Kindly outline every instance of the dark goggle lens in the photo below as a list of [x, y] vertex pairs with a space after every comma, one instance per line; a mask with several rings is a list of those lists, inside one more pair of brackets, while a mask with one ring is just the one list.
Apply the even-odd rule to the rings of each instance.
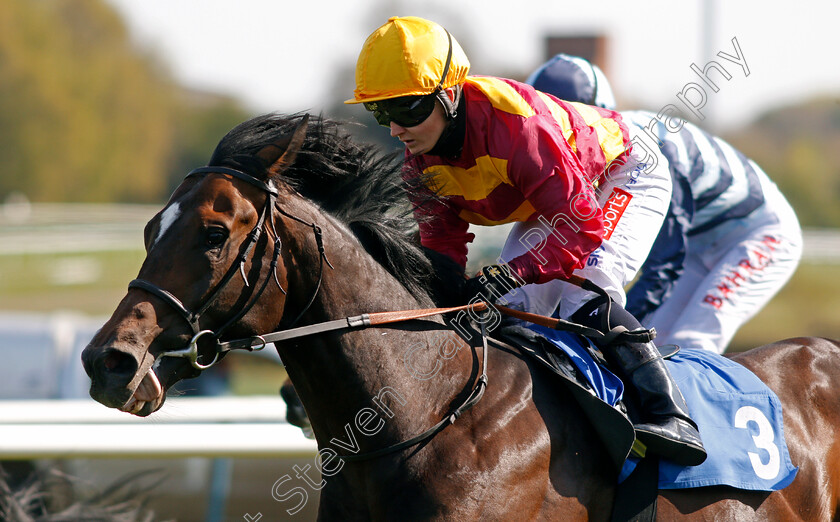
[[430, 116], [434, 109], [436, 96], [432, 95], [403, 97], [364, 103], [364, 107], [372, 113], [378, 124], [388, 127], [392, 121], [403, 127], [413, 127], [423, 122]]

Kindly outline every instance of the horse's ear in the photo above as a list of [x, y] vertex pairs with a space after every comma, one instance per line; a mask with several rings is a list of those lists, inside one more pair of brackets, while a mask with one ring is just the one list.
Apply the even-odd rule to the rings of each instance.
[[269, 178], [274, 178], [278, 176], [294, 162], [296, 155], [303, 145], [306, 135], [309, 118], [309, 114], [305, 114], [295, 130], [283, 136], [273, 143], [266, 146], [256, 154], [268, 167], [268, 172]]

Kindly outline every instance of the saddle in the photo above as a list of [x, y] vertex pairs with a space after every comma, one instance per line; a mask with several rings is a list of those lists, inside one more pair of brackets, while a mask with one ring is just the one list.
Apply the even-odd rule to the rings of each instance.
[[[616, 470], [620, 471], [634, 446], [635, 432], [625, 403], [617, 397], [611, 397], [605, 385], [596, 391], [585, 374], [565, 352], [561, 352], [554, 344], [532, 329], [517, 325], [511, 325], [498, 328], [488, 342], [520, 352], [535, 361], [558, 377], [560, 382], [568, 389], [575, 398], [607, 448], [610, 459]], [[603, 357], [594, 345], [584, 337], [565, 332], [556, 332], [561, 335], [568, 335], [570, 344], [580, 345], [593, 360], [603, 362]]]
[[[771, 491], [782, 489], [791, 483], [798, 469], [791, 462], [784, 435], [784, 424], [781, 403], [773, 391], [747, 368], [718, 354], [698, 349], [676, 351], [666, 346], [662, 351], [675, 381], [678, 385], [700, 429], [708, 454], [707, 460], [697, 466], [681, 466], [664, 459], [658, 462], [658, 489], [678, 489], [712, 486], [727, 486], [744, 490]], [[632, 401], [623, 401], [621, 391], [608, 393], [615, 383], [607, 382], [612, 378], [619, 380], [599, 361], [600, 355], [590, 341], [583, 337], [538, 326], [528, 328], [504, 329], [498, 335], [556, 374], [578, 401], [592, 424], [601, 437], [615, 464], [621, 468], [617, 482], [623, 483], [642, 462], [651, 461], [650, 457], [639, 461], [638, 448], [633, 447], [633, 433], [631, 419], [636, 419], [637, 409]], [[589, 367], [577, 360], [589, 360]]]
[[[620, 468], [613, 507], [612, 520], [655, 520], [658, 490], [722, 485], [746, 490], [777, 491], [792, 483], [798, 469], [791, 463], [784, 437], [781, 405], [774, 393], [750, 371], [733, 361], [703, 350], [686, 350], [667, 362], [700, 428], [709, 456], [700, 466], [684, 467], [655, 457], [637, 458], [631, 419], [636, 415], [635, 404], [621, 400], [622, 393], [608, 394], [609, 385], [600, 386], [611, 375], [594, 345], [586, 337], [535, 326], [530, 328], [508, 327], [497, 332], [498, 342], [508, 343], [555, 374], [576, 399], [603, 442], [614, 464]], [[678, 347], [666, 346], [659, 349], [665, 359], [677, 354]], [[580, 363], [577, 358], [588, 359], [590, 366]], [[761, 443], [764, 439], [774, 441], [772, 445]]]

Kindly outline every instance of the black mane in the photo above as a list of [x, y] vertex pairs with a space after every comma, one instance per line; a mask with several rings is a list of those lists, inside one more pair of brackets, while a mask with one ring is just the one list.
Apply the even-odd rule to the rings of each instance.
[[[444, 257], [420, 246], [416, 232], [416, 224], [400, 176], [402, 165], [401, 156], [394, 154], [385, 155], [373, 145], [358, 143], [341, 127], [352, 124], [318, 117], [311, 117], [305, 142], [294, 163], [284, 174], [284, 181], [304, 197], [348, 226], [369, 253], [410, 291], [428, 293], [436, 302], [451, 303], [454, 297], [441, 294], [454, 288], [453, 282], [463, 278], [455, 264]], [[265, 180], [266, 167], [255, 154], [265, 146], [295, 129], [303, 118], [301, 114], [287, 116], [276, 114], [267, 114], [247, 121], [235, 127], [219, 142], [208, 164], [212, 166], [229, 166], [238, 169]], [[437, 281], [444, 273], [449, 282]]]

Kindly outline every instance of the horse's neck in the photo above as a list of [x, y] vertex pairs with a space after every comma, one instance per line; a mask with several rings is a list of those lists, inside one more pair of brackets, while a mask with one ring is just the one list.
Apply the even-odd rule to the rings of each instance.
[[[293, 343], [283, 343], [280, 348], [290, 375], [307, 409], [319, 438], [348, 440], [347, 432], [365, 428], [357, 424], [361, 415], [377, 415], [365, 426], [376, 426], [387, 420], [387, 428], [367, 445], [362, 444], [362, 451], [383, 444], [386, 432], [398, 439], [408, 433], [416, 434], [428, 427], [429, 419], [445, 411], [453, 397], [461, 391], [472, 365], [471, 354], [467, 349], [443, 361], [439, 354], [451, 352], [453, 343], [463, 342], [437, 318], [423, 321], [305, 338]], [[327, 257], [334, 268], [324, 263], [321, 287], [312, 305], [299, 324], [311, 324], [366, 313], [430, 307], [426, 296], [415, 297], [366, 252], [343, 227], [335, 226], [322, 226]], [[464, 377], [449, 387], [416, 376], [440, 366], [446, 362], [447, 372], [457, 372]], [[317, 251], [307, 253], [309, 267], [318, 267], [320, 262]], [[308, 284], [312, 289], [317, 283], [317, 274], [310, 273]], [[309, 296], [301, 287], [299, 294]]]
[[[320, 287], [313, 303], [301, 319], [301, 324], [320, 322], [365, 313], [409, 309], [428, 308], [434, 305], [426, 294], [414, 295], [369, 254], [347, 228], [326, 216], [322, 216], [319, 221], [323, 235], [324, 252], [323, 261], [316, 249], [314, 239], [308, 242], [304, 256], [309, 271], [309, 281], [304, 278], [299, 289], [299, 296], [308, 300], [320, 281]], [[304, 300], [299, 298], [298, 304]]]
[[[603, 471], [607, 458], [604, 451], [581, 463], [581, 456], [590, 451], [596, 437], [579, 407], [571, 403], [570, 392], [543, 379], [532, 381], [534, 375], [544, 375], [548, 372], [531, 372], [515, 350], [491, 350], [487, 368], [492, 385], [479, 403], [461, 420], [431, 442], [446, 462], [422, 459], [382, 460], [401, 469], [388, 468], [386, 481], [367, 467], [338, 465], [333, 458], [330, 467], [347, 471], [327, 477], [328, 487], [322, 490], [322, 511], [337, 519], [370, 519], [369, 505], [380, 506], [393, 501], [409, 487], [421, 492], [409, 499], [405, 509], [427, 500], [434, 506], [443, 501], [436, 476], [442, 470], [454, 490], [483, 495], [474, 478], [497, 458], [492, 475], [502, 481], [502, 491], [515, 491], [526, 472], [531, 478], [545, 475], [545, 462], [550, 462], [551, 476], [543, 477], [548, 492], [553, 492], [553, 479], [562, 484], [595, 484], [600, 492], [610, 493]], [[322, 456], [331, 457], [327, 450], [343, 455], [376, 451], [413, 438], [443, 419], [473, 386], [481, 369], [480, 349], [472, 350], [437, 317], [434, 321], [414, 321], [397, 328], [376, 328], [316, 336], [280, 345], [288, 371], [311, 419]], [[414, 297], [359, 246], [358, 242], [340, 227], [323, 227], [326, 253], [335, 269], [325, 266], [322, 287], [310, 311], [304, 317], [300, 324], [310, 324], [363, 313], [426, 307], [431, 303]], [[318, 253], [311, 240], [305, 252], [309, 269], [308, 289], [317, 282]], [[459, 456], [474, 455], [478, 443], [489, 450], [472, 474]], [[573, 509], [579, 509], [579, 500], [571, 493]], [[555, 497], [554, 504], [565, 502]], [[520, 494], [513, 492], [511, 502]]]

